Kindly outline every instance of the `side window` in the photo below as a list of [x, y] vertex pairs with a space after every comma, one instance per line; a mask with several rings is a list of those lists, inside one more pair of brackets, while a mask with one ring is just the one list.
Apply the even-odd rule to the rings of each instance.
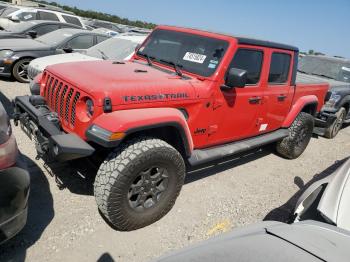
[[55, 21], [59, 21], [59, 19], [56, 14], [48, 12], [42, 11], [38, 11], [38, 14], [39, 20], [46, 20]]
[[82, 27], [82, 25], [79, 19], [75, 17], [71, 16], [63, 15], [62, 16], [66, 22], [72, 24], [77, 25], [81, 27]]
[[37, 13], [33, 12], [23, 12], [17, 15], [17, 16], [20, 21], [25, 21], [36, 20], [37, 18]]
[[281, 53], [273, 53], [272, 55], [270, 68], [268, 82], [274, 84], [278, 84], [278, 83], [282, 84], [287, 82], [290, 67], [291, 57], [289, 54]]
[[258, 83], [259, 82], [262, 66], [263, 56], [263, 52], [258, 50], [248, 49], [238, 49], [231, 63], [229, 68], [236, 68], [244, 70], [248, 71], [247, 72], [247, 84], [253, 85]]
[[33, 30], [37, 32], [37, 36], [40, 36], [46, 34], [50, 32], [55, 31], [59, 29], [59, 25], [43, 25], [39, 26], [33, 29]]
[[93, 46], [94, 45], [93, 36], [89, 35], [81, 35], [83, 36], [78, 36], [74, 38], [67, 42], [68, 43], [64, 46], [66, 47], [69, 47], [73, 49], [87, 49]]
[[97, 43], [100, 43], [108, 39], [108, 37], [102, 36], [97, 36]]

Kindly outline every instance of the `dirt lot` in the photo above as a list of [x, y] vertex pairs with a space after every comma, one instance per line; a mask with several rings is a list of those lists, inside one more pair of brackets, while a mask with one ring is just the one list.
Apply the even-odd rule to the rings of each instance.
[[[169, 214], [158, 222], [146, 228], [132, 232], [118, 232], [111, 229], [99, 215], [93, 195], [92, 186], [94, 169], [85, 162], [77, 162], [70, 165], [58, 164], [47, 168], [41, 160], [36, 160], [34, 144], [16, 127], [14, 131], [21, 151], [26, 156], [31, 175], [32, 186], [29, 207], [28, 224], [20, 234], [0, 248], [0, 261], [96, 261], [102, 257], [101, 261], [146, 261], [172, 250], [180, 248], [234, 228], [267, 219], [284, 220], [301, 191], [295, 183], [295, 177], [301, 178], [306, 185], [327, 175], [343, 160], [350, 155], [350, 128], [344, 128], [334, 141], [321, 138], [313, 138], [305, 153], [298, 159], [293, 161], [282, 159], [267, 148], [238, 159], [234, 159], [199, 170], [190, 173], [175, 206]], [[10, 112], [11, 110], [9, 101], [15, 96], [28, 93], [28, 85], [8, 81], [0, 81], [0, 98]]]

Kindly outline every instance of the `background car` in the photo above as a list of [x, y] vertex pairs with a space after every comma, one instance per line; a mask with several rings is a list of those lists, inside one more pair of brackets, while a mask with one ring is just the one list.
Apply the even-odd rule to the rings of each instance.
[[116, 37], [111, 38], [88, 49], [84, 52], [80, 53], [71, 53], [49, 56], [35, 59], [29, 63], [28, 70], [28, 77], [31, 81], [30, 88], [32, 94], [39, 94], [40, 88], [37, 81], [33, 81], [35, 77], [41, 73], [47, 66], [60, 63], [73, 62], [85, 61], [104, 60], [126, 60], [131, 58], [137, 45], [142, 43], [146, 39], [147, 35], [120, 35]]
[[[325, 104], [321, 111], [316, 123], [317, 128], [315, 130], [318, 135], [322, 135], [328, 138], [334, 138], [338, 133], [344, 123], [350, 123], [350, 60], [344, 58], [324, 56], [322, 55], [308, 55], [301, 58], [298, 67], [299, 72], [297, 77], [300, 79], [307, 79], [311, 81], [318, 81], [328, 82], [330, 85], [329, 95]], [[328, 126], [327, 122], [332, 120], [329, 118], [335, 118], [332, 124]]]
[[17, 148], [16, 140], [14, 138], [8, 116], [2, 104], [0, 102], [0, 244], [11, 238], [15, 235], [25, 226], [27, 218], [28, 201], [30, 181], [29, 173], [27, 172], [25, 164]]
[[32, 21], [24, 22], [11, 25], [8, 30], [4, 30], [0, 31], [0, 39], [29, 38], [36, 38], [59, 29], [66, 28], [72, 28], [81, 29], [81, 27], [72, 24], [53, 21], [37, 20]]
[[349, 261], [350, 251], [350, 160], [347, 160], [342, 166], [329, 176], [312, 184], [302, 195], [297, 202], [292, 225], [279, 222], [267, 221], [236, 230], [185, 249], [160, 258], [156, 261], [165, 262], [180, 261], [184, 262], [191, 261], [267, 261], [271, 262], [276, 261], [331, 261], [344, 262]]
[[0, 15], [0, 28], [7, 30], [12, 24], [17, 23], [24, 21], [39, 20], [45, 20], [58, 21], [60, 22], [74, 24], [81, 27], [85, 29], [85, 27], [82, 22], [81, 18], [71, 13], [41, 8], [25, 7], [15, 6], [11, 6], [11, 7], [4, 9]]
[[18, 39], [14, 41], [13, 39], [0, 39], [0, 76], [10, 77], [13, 76], [18, 82], [29, 82], [27, 72], [27, 68], [30, 62], [35, 58], [57, 54], [76, 52], [78, 52], [91, 47], [108, 39], [110, 36], [80, 29], [60, 29], [35, 39]]

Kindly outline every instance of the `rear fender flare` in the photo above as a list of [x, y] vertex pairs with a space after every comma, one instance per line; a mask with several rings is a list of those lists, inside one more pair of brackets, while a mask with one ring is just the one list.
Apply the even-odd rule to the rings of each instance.
[[302, 112], [305, 107], [311, 105], [315, 105], [317, 111], [317, 106], [319, 102], [317, 96], [313, 95], [307, 95], [309, 96], [304, 96], [299, 98], [294, 104], [289, 112], [282, 125], [282, 128], [289, 128], [292, 124], [301, 111]]
[[94, 119], [93, 124], [105, 129], [113, 133], [118, 132], [122, 132], [126, 134], [126, 136], [140, 131], [163, 127], [175, 127], [180, 134], [187, 156], [191, 155], [193, 148], [193, 141], [191, 135], [191, 133], [184, 115], [179, 109], [173, 108], [148, 108], [144, 109], [135, 109], [115, 111], [111, 113], [105, 113]]

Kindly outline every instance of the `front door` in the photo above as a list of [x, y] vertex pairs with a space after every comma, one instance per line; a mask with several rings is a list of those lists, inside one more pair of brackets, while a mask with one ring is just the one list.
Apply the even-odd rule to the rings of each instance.
[[[218, 90], [213, 103], [213, 110], [214, 112], [212, 122], [214, 124], [209, 127], [209, 144], [220, 144], [242, 139], [253, 135], [252, 133], [256, 126], [262, 106], [263, 90], [261, 85], [262, 79], [262, 74], [264, 55], [264, 50], [257, 48], [240, 46], [236, 52], [228, 69], [235, 68], [243, 69], [247, 71], [247, 85], [243, 88], [233, 88], [227, 91]], [[223, 78], [222, 85], [225, 82]]]

